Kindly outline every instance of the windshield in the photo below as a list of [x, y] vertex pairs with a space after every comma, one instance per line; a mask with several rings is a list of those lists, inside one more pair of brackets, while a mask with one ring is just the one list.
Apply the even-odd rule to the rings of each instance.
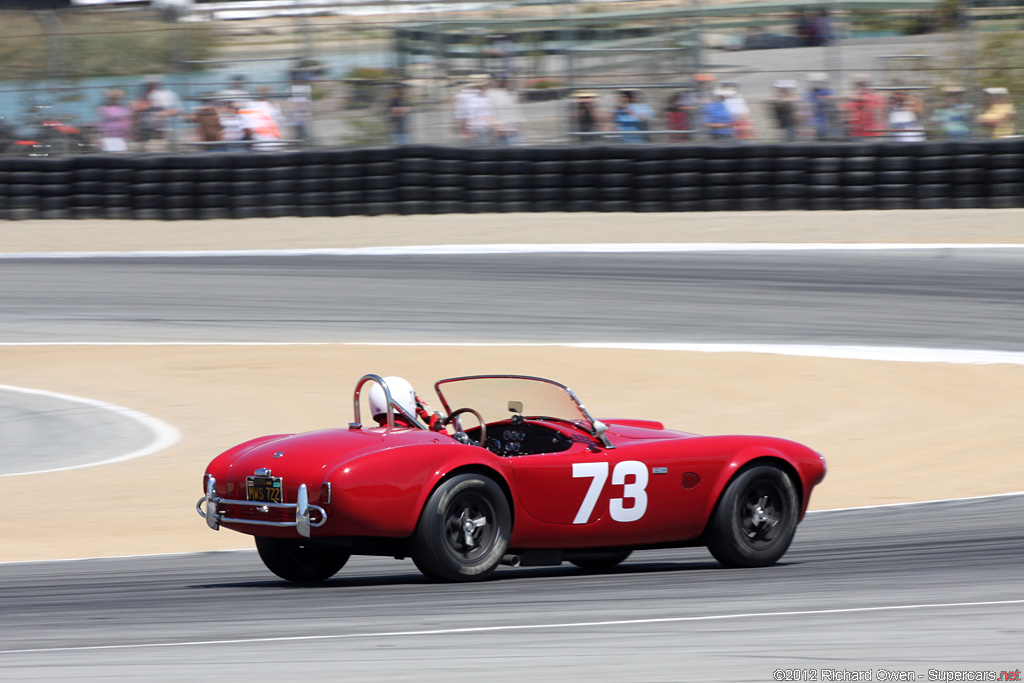
[[447, 413], [462, 408], [472, 408], [479, 411], [487, 423], [510, 419], [514, 413], [521, 412], [526, 418], [558, 418], [569, 421], [592, 420], [568, 388], [556, 382], [534, 377], [502, 375], [498, 376], [476, 376], [453, 378], [438, 381], [435, 386]]

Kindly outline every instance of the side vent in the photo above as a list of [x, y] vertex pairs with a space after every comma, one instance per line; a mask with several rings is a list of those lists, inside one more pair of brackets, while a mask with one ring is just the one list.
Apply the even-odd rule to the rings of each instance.
[[701, 482], [701, 478], [699, 474], [692, 472], [685, 472], [682, 476], [682, 487], [685, 489], [692, 489], [698, 486]]

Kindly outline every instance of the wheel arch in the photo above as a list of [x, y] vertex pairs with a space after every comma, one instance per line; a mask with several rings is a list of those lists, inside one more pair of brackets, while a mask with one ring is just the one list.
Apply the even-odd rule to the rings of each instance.
[[778, 452], [764, 452], [760, 454], [753, 454], [747, 458], [737, 458], [732, 460], [727, 467], [723, 468], [722, 474], [716, 482], [711, 500], [711, 504], [706, 511], [702, 536], [707, 532], [707, 528], [716, 513], [723, 495], [729, 484], [743, 473], [755, 467], [766, 465], [777, 467], [788, 476], [796, 491], [798, 503], [800, 507], [797, 519], [798, 523], [802, 520], [805, 513], [805, 495], [803, 483], [795, 466]]
[[475, 474], [487, 477], [492, 480], [498, 485], [506, 499], [510, 512], [512, 529], [514, 529], [516, 514], [516, 509], [510, 485], [505, 477], [497, 469], [481, 463], [467, 463], [453, 468], [437, 478], [429, 489], [425, 486], [419, 505], [419, 510], [421, 514], [432, 494], [445, 482], [457, 476], [464, 474]]

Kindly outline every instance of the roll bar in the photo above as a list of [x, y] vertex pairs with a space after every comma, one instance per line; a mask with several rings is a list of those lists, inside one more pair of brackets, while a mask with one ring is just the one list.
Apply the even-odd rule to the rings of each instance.
[[354, 422], [349, 423], [349, 428], [357, 430], [362, 428], [361, 419], [360, 398], [362, 387], [371, 380], [381, 386], [385, 394], [387, 409], [387, 429], [395, 429], [394, 416], [396, 410], [409, 421], [409, 424], [417, 428], [427, 430], [426, 426], [421, 423], [418, 418], [407, 411], [393, 399], [388, 385], [381, 376], [374, 374], [367, 374], [360, 379], [355, 387], [353, 403], [354, 415]]

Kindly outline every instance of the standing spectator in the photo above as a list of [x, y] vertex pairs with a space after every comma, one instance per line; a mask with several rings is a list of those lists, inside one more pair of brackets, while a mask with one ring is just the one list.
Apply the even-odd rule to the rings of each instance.
[[144, 81], [144, 92], [141, 98], [132, 104], [138, 123], [139, 138], [145, 151], [165, 151], [172, 147], [176, 119], [182, 110], [182, 103], [177, 94], [165, 87], [162, 76], [149, 76]]
[[[573, 93], [574, 102], [570, 114], [571, 118], [570, 123], [571, 128], [574, 132], [585, 133], [595, 133], [605, 129], [606, 117], [600, 108], [596, 93], [587, 91]], [[584, 135], [576, 137], [576, 141], [582, 144], [600, 143], [599, 136]]]
[[[652, 121], [654, 120], [654, 113], [650, 106], [643, 102], [642, 93], [638, 91], [630, 91], [631, 101], [631, 108], [635, 116], [640, 122], [641, 130], [645, 131], [650, 130]], [[649, 141], [649, 136], [644, 136], [644, 141]]]
[[634, 107], [634, 95], [632, 91], [624, 90], [619, 93], [618, 103], [613, 115], [616, 130], [623, 134], [621, 138], [623, 142], [632, 144], [645, 142], [645, 137], [639, 133], [645, 129], [644, 123]]
[[119, 90], [108, 90], [105, 94], [105, 100], [98, 109], [99, 121], [97, 127], [100, 139], [101, 150], [105, 152], [128, 152], [128, 141], [131, 136], [133, 125], [133, 113], [130, 107], [123, 104], [124, 91]]
[[290, 73], [289, 96], [286, 102], [286, 116], [291, 129], [293, 138], [302, 142], [307, 142], [311, 140], [310, 126], [313, 118], [312, 97], [312, 87], [307, 80], [307, 72], [301, 69], [293, 69]]
[[829, 78], [827, 74], [821, 72], [809, 73], [807, 77], [809, 90], [805, 95], [805, 103], [806, 110], [805, 119], [808, 125], [811, 137], [817, 140], [828, 140], [837, 138], [839, 134], [839, 111], [835, 101], [835, 93], [829, 86]]
[[[272, 92], [270, 86], [261, 86], [257, 98], [246, 103], [239, 109], [239, 113], [245, 121], [245, 128], [250, 131], [250, 139], [256, 142], [273, 143], [279, 142], [282, 138], [280, 130], [281, 111], [271, 100], [270, 96]], [[261, 147], [272, 147], [278, 145], [270, 144]]]
[[252, 131], [247, 126], [247, 121], [239, 112], [238, 102], [227, 101], [223, 105], [219, 115], [219, 119], [222, 129], [222, 140], [229, 144], [228, 149], [236, 149], [242, 145], [232, 144], [252, 140]]
[[499, 144], [508, 146], [520, 144], [522, 140], [524, 119], [521, 110], [518, 96], [515, 92], [508, 89], [508, 81], [504, 78], [499, 78], [496, 86], [488, 89], [486, 94], [491, 104], [495, 119], [494, 126], [494, 134]]
[[683, 108], [687, 112], [691, 130], [702, 131], [706, 129], [703, 116], [705, 106], [714, 101], [714, 94], [716, 78], [712, 73], [698, 73], [693, 75], [694, 90], [689, 92], [684, 91], [683, 100]]
[[848, 135], [855, 138], [870, 137], [884, 136], [888, 124], [885, 97], [871, 88], [870, 76], [866, 74], [859, 74], [854, 77], [855, 94], [845, 103], [847, 131]]
[[689, 116], [688, 112], [684, 107], [684, 100], [685, 90], [669, 97], [665, 112], [665, 126], [667, 130], [676, 131], [682, 131], [678, 134], [673, 134], [669, 136], [669, 142], [678, 142], [685, 141], [690, 139], [689, 130]]
[[460, 138], [465, 142], [477, 145], [486, 145], [492, 143], [492, 132], [494, 125], [494, 112], [490, 100], [486, 95], [486, 87], [490, 80], [488, 75], [473, 75], [455, 98], [455, 119]]
[[775, 90], [775, 97], [766, 99], [766, 104], [770, 107], [772, 115], [784, 140], [791, 142], [797, 140], [798, 128], [798, 109], [800, 101], [797, 93], [798, 83], [794, 80], [783, 79], [774, 81], [772, 85]]
[[[192, 114], [191, 118], [196, 124], [196, 132], [197, 140], [202, 143], [214, 143], [223, 141], [223, 128], [220, 118], [220, 113], [215, 105], [213, 97], [208, 96], [203, 99], [200, 107]], [[217, 145], [204, 145], [204, 149], [216, 149]]]
[[733, 126], [733, 134], [735, 138], [749, 140], [754, 138], [754, 129], [750, 114], [750, 110], [735, 81], [722, 81], [722, 88], [724, 95], [724, 103], [729, 113]]
[[1011, 137], [1015, 135], [1015, 122], [1016, 110], [1009, 98], [1008, 90], [1004, 87], [991, 87], [984, 90], [989, 99], [989, 107], [977, 119], [985, 128], [991, 138]]
[[924, 106], [920, 99], [904, 90], [897, 90], [892, 92], [889, 111], [888, 124], [894, 141], [911, 142], [925, 140], [925, 132], [919, 118]]
[[713, 99], [702, 107], [702, 117], [705, 129], [713, 140], [725, 140], [732, 139], [734, 134], [732, 118], [724, 101], [727, 93], [719, 88], [713, 95]]
[[965, 88], [957, 86], [947, 86], [942, 89], [946, 100], [943, 105], [935, 110], [931, 118], [932, 122], [937, 125], [943, 136], [949, 138], [961, 138], [970, 137], [973, 114], [973, 106], [964, 100]]
[[400, 84], [394, 88], [392, 97], [389, 103], [388, 118], [390, 126], [392, 143], [396, 145], [404, 145], [409, 143], [409, 124], [408, 120], [411, 110], [406, 97], [406, 87]]

